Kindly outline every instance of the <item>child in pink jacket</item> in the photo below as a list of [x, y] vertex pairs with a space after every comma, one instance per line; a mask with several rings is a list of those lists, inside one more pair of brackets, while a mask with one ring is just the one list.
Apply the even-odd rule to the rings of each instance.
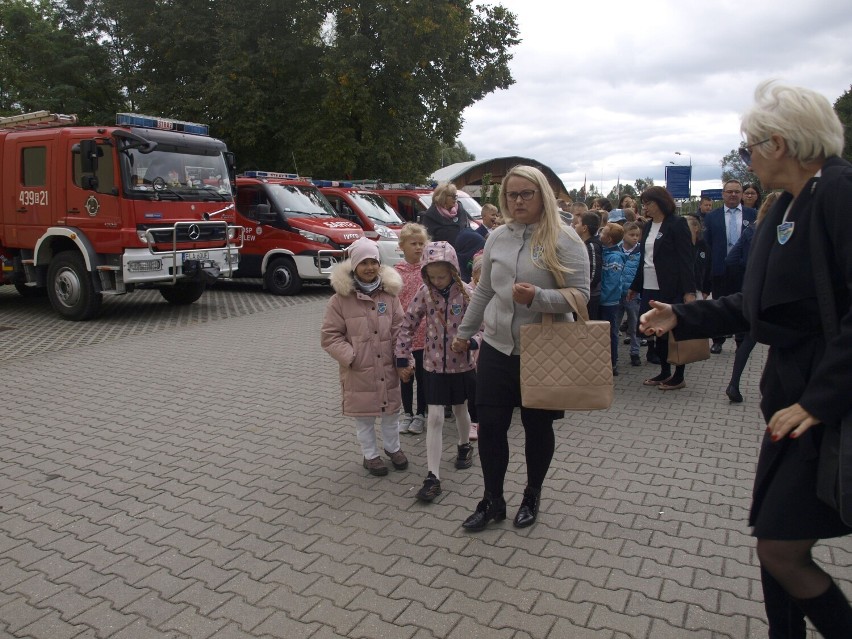
[[371, 475], [387, 476], [388, 470], [379, 454], [375, 430], [375, 418], [380, 417], [384, 451], [398, 471], [407, 468], [408, 461], [401, 449], [398, 424], [401, 403], [400, 376], [394, 364], [394, 347], [403, 319], [403, 312], [398, 296], [403, 281], [394, 269], [380, 264], [380, 256], [376, 241], [362, 237], [351, 245], [348, 259], [334, 266], [330, 277], [335, 293], [328, 302], [321, 332], [321, 345], [339, 364], [343, 414], [354, 417], [357, 436], [363, 455], [363, 465]]
[[[451, 404], [458, 431], [458, 451], [455, 466], [458, 470], [472, 467], [473, 450], [469, 440], [470, 422], [467, 406], [467, 398], [472, 398], [475, 385], [475, 363], [470, 351], [454, 352], [450, 347], [469, 303], [472, 288], [461, 280], [456, 252], [448, 242], [430, 242], [424, 249], [421, 265], [423, 284], [408, 307], [396, 346], [397, 367], [402, 371], [408, 369], [414, 329], [422, 319], [426, 321], [426, 338], [423, 358], [425, 395], [428, 408], [426, 445], [428, 473], [423, 485], [416, 498], [429, 503], [441, 493], [440, 468], [444, 406]], [[478, 348], [480, 334], [470, 339], [472, 349]]]
[[[425, 325], [422, 321], [414, 331], [411, 348], [411, 353], [414, 359], [414, 370], [412, 379], [402, 381], [401, 388], [403, 407], [404, 412], [400, 419], [399, 429], [401, 433], [407, 433], [418, 435], [423, 433], [426, 421], [426, 403], [423, 382], [423, 356], [425, 341]], [[421, 268], [421, 260], [424, 248], [429, 240], [425, 227], [419, 224], [408, 222], [399, 232], [399, 244], [405, 259], [393, 266], [403, 279], [403, 286], [399, 295], [404, 313], [423, 283]], [[414, 403], [415, 395], [415, 381], [416, 383], [416, 413]]]

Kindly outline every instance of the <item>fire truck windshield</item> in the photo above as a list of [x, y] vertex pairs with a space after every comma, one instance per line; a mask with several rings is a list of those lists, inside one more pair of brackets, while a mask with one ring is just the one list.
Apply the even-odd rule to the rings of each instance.
[[269, 195], [276, 205], [276, 209], [282, 212], [285, 217], [313, 216], [324, 217], [336, 217], [335, 211], [318, 189], [312, 186], [304, 186], [284, 184], [268, 183], [266, 187]]
[[206, 153], [200, 149], [169, 149], [160, 144], [154, 151], [146, 153], [134, 148], [125, 149], [122, 170], [126, 173], [124, 182], [128, 187], [128, 193], [142, 197], [155, 195], [161, 199], [206, 200], [223, 200], [231, 198], [231, 185], [226, 165], [222, 153]]
[[353, 192], [349, 195], [357, 204], [368, 218], [386, 225], [401, 225], [404, 223], [397, 214], [384, 198], [376, 194], [359, 192]]

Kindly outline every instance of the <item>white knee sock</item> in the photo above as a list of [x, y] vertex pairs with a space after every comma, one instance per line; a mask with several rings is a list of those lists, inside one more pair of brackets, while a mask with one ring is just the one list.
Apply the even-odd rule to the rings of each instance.
[[463, 404], [459, 405], [453, 405], [452, 408], [456, 421], [458, 432], [458, 441], [459, 445], [468, 444], [470, 432], [471, 422], [467, 406], [467, 401]]
[[436, 478], [440, 479], [440, 464], [442, 453], [442, 431], [444, 420], [444, 407], [441, 405], [429, 405], [428, 409], [426, 447], [427, 449], [427, 465], [428, 471], [434, 474]]

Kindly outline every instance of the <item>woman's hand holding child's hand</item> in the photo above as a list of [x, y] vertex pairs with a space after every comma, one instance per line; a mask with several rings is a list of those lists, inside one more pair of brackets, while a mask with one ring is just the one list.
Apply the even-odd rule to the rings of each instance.
[[454, 352], [459, 353], [467, 351], [469, 348], [469, 341], [455, 336], [451, 344], [451, 350]]

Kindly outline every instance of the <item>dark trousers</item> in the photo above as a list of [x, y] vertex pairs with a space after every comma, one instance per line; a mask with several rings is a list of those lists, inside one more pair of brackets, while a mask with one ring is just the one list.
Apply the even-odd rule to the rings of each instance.
[[619, 329], [618, 322], [623, 309], [617, 304], [615, 305], [603, 305], [599, 307], [600, 319], [610, 323], [611, 353], [611, 361], [613, 368], [618, 364], [618, 337]]
[[415, 361], [414, 374], [413, 378], [407, 382], [401, 382], [401, 393], [404, 412], [414, 415], [413, 406], [414, 387], [416, 381], [417, 403], [417, 415], [425, 415], [426, 411], [426, 405], [423, 382], [423, 350], [412, 350], [412, 355]]

